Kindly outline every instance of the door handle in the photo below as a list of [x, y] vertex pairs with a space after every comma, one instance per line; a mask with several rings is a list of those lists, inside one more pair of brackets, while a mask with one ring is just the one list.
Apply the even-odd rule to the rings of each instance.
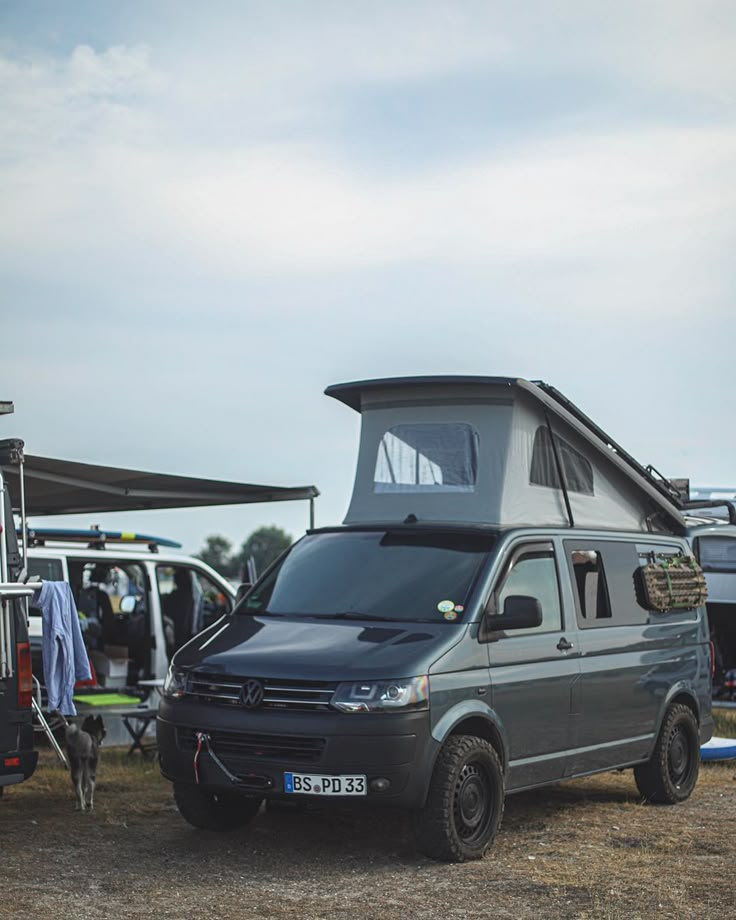
[[569, 642], [565, 637], [562, 637], [557, 644], [557, 649], [561, 651], [565, 651], [569, 650], [573, 648], [573, 643]]

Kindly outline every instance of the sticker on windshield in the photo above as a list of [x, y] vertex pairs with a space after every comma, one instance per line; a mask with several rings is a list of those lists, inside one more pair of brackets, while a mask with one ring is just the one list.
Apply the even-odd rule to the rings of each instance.
[[454, 607], [455, 612], [460, 613], [464, 612], [464, 606], [457, 603]]
[[453, 610], [448, 611], [443, 614], [445, 620], [450, 621], [454, 621], [458, 616], [457, 612], [453, 608]]
[[438, 611], [444, 614], [454, 610], [455, 605], [453, 600], [441, 600], [437, 605]]

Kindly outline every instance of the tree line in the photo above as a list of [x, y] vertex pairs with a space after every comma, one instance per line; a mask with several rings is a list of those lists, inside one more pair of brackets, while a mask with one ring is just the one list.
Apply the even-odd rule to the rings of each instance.
[[232, 542], [222, 535], [211, 535], [206, 538], [204, 546], [196, 556], [227, 578], [235, 580], [249, 580], [246, 576], [247, 560], [253, 557], [258, 575], [285, 550], [293, 543], [293, 537], [278, 526], [264, 526], [253, 531], [242, 544], [239, 550], [234, 550]]

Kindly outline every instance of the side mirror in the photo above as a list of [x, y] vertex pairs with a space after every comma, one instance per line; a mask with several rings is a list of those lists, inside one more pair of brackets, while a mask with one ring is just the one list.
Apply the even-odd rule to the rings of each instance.
[[539, 627], [542, 622], [542, 608], [538, 599], [530, 596], [518, 595], [510, 595], [505, 600], [502, 615], [488, 616], [486, 620], [490, 629], [494, 631], [509, 630]]
[[235, 601], [236, 606], [252, 587], [252, 583], [248, 582], [243, 582], [238, 586]]
[[131, 614], [135, 612], [137, 601], [136, 595], [126, 595], [121, 598], [119, 606], [120, 613], [125, 614]]

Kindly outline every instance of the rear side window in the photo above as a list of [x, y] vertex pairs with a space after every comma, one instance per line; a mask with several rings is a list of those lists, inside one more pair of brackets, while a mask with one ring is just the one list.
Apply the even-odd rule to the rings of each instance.
[[578, 623], [583, 628], [645, 624], [648, 620], [648, 612], [639, 604], [636, 585], [640, 561], [636, 545], [632, 543], [600, 541], [579, 541], [565, 540], [564, 544], [574, 593]]
[[574, 584], [580, 617], [584, 625], [593, 625], [593, 620], [611, 620], [611, 608], [606, 579], [605, 571], [600, 553], [594, 550], [586, 549], [578, 549], [571, 552], [571, 564], [574, 577]]

